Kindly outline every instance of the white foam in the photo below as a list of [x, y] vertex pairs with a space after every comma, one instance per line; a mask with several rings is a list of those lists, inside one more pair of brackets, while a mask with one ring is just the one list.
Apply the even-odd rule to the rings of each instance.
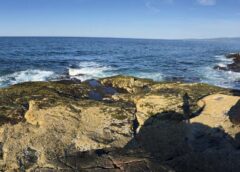
[[26, 71], [21, 71], [17, 72], [7, 75], [0, 77], [0, 86], [4, 86], [11, 85], [19, 83], [27, 82], [32, 81], [45, 81], [53, 77], [54, 77], [54, 72], [50, 71], [36, 70], [24, 70]]
[[203, 75], [204, 75], [202, 81], [207, 83], [223, 87], [229, 88], [233, 88], [234, 86], [233, 87], [234, 82], [239, 81], [240, 81], [240, 73], [229, 71], [216, 70], [211, 67], [205, 67], [201, 70]]
[[230, 58], [228, 58], [224, 55], [216, 55], [218, 56], [214, 56], [216, 57], [218, 61], [224, 62], [228, 64], [233, 62], [234, 61]]
[[69, 67], [68, 72], [70, 76], [70, 77], [79, 79], [84, 81], [85, 80], [96, 78], [106, 77], [112, 75], [108, 72], [112, 70], [112, 68], [108, 66], [104, 66], [99, 64], [95, 62], [82, 62], [79, 64], [79, 68], [70, 68]]
[[217, 66], [222, 68], [226, 68], [227, 66], [227, 64], [222, 63], [218, 63]]
[[162, 81], [164, 78], [162, 74], [158, 72], [139, 72], [135, 74], [132, 74], [136, 77], [143, 78], [151, 79], [155, 81]]

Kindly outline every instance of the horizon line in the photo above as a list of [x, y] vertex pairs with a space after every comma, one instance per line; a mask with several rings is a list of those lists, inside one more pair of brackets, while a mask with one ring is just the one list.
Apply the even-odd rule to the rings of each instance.
[[28, 35], [24, 36], [6, 36], [1, 36], [0, 34], [0, 38], [87, 38], [104, 39], [129, 39], [146, 40], [208, 40], [225, 39], [240, 39], [240, 36], [232, 37], [216, 37], [208, 38], [210, 37], [202, 38], [150, 38], [132, 37], [120, 37], [102, 36], [46, 36], [35, 36], [37, 35], [32, 36]]

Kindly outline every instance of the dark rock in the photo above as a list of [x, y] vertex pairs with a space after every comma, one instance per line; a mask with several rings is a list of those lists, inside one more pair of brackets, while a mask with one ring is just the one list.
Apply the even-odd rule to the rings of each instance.
[[94, 88], [97, 87], [101, 87], [102, 85], [100, 82], [94, 79], [92, 79], [87, 81], [86, 81], [90, 86]]
[[3, 157], [3, 144], [4, 143], [0, 142], [0, 158], [2, 161]]
[[31, 167], [36, 163], [38, 159], [38, 155], [36, 150], [33, 149], [28, 147], [29, 148], [26, 148], [18, 158], [19, 159], [19, 163], [20, 169], [24, 171], [25, 170]]
[[239, 100], [236, 104], [236, 105], [233, 106], [228, 113], [230, 119], [232, 123], [236, 124], [240, 124], [240, 102]]
[[234, 60], [233, 61], [233, 63], [229, 64], [225, 65], [227, 66], [222, 66], [218, 65], [214, 67], [214, 69], [219, 70], [227, 71], [240, 72], [240, 53], [236, 53], [227, 55], [226, 54], [226, 58]]
[[95, 91], [90, 91], [88, 95], [90, 99], [98, 101], [101, 101], [103, 98], [103, 96], [99, 93]]
[[229, 54], [225, 57], [232, 59], [236, 59], [236, 57], [239, 61], [240, 59], [240, 53], [232, 53], [230, 54]]
[[228, 71], [227, 65], [226, 67], [224, 66], [220, 66], [218, 65], [213, 67], [215, 68], [213, 69], [217, 70]]
[[62, 84], [80, 84], [81, 82], [81, 80], [74, 78], [70, 78], [72, 79], [65, 79], [57, 81], [55, 82]]

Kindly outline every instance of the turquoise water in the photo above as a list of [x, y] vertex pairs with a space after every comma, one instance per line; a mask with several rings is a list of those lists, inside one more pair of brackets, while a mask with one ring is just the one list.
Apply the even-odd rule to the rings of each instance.
[[224, 57], [225, 54], [240, 51], [240, 39], [226, 39], [204, 40], [154, 40], [132, 39], [89, 38], [63, 38], [59, 37], [55, 38], [19, 37], [2, 37], [0, 40], [0, 87], [5, 87], [14, 84], [29, 81], [35, 81], [56, 80], [70, 78], [76, 78], [82, 80], [111, 76], [121, 74], [153, 79], [157, 81], [167, 81], [203, 82], [225, 87], [240, 89], [240, 74], [232, 72], [214, 70], [213, 67], [218, 64], [223, 66], [231, 62]]

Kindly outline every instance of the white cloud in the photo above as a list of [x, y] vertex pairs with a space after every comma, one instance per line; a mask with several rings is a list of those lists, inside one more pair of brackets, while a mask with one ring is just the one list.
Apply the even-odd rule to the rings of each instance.
[[156, 7], [149, 1], [145, 3], [145, 6], [150, 10], [156, 13], [157, 13], [161, 10], [160, 9]]
[[207, 6], [211, 6], [216, 5], [217, 1], [215, 0], [198, 0], [198, 3], [201, 5]]
[[173, 4], [174, 2], [174, 0], [146, 0], [145, 3], [146, 8], [147, 8], [152, 11], [156, 13], [160, 12], [161, 3], [162, 4]]

